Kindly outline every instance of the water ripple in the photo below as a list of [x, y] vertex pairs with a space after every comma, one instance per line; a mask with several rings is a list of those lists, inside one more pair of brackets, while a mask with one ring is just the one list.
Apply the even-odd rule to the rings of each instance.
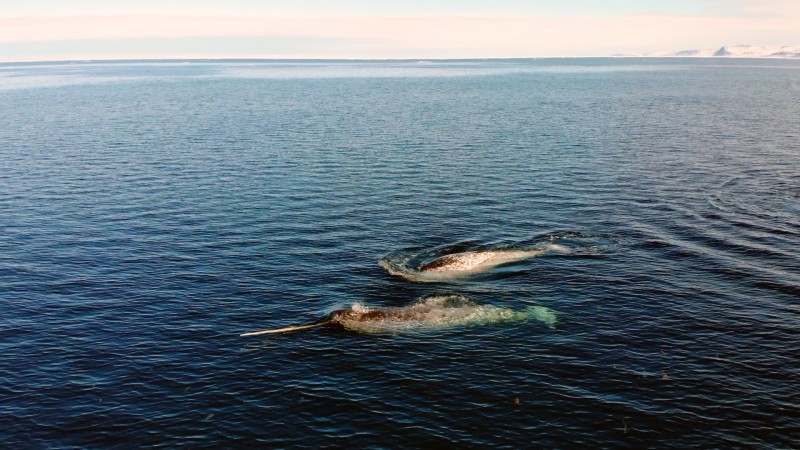
[[[282, 62], [270, 67], [251, 62], [89, 64], [0, 66], [0, 235], [0, 352], [0, 407], [4, 413], [3, 442], [24, 447], [228, 447], [638, 447], [791, 448], [800, 440], [795, 375], [800, 349], [800, 240], [797, 102], [784, 88], [798, 79], [797, 62], [608, 60], [391, 63]], [[248, 340], [236, 336], [244, 331], [311, 322], [357, 302], [380, 308], [401, 307], [444, 288], [514, 312], [544, 306], [558, 315], [552, 328], [537, 321], [495, 322], [394, 334], [362, 334], [331, 326]], [[571, 251], [511, 263], [464, 279], [421, 285], [391, 276], [377, 262], [384, 257], [412, 268], [453, 251], [543, 247], [554, 243]]]

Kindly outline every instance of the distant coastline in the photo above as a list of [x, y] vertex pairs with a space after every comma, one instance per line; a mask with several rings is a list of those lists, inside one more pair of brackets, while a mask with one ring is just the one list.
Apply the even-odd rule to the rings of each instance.
[[639, 54], [629, 54], [623, 53], [611, 55], [615, 57], [704, 57], [708, 58], [713, 57], [738, 58], [760, 58], [791, 59], [800, 58], [800, 45], [779, 46], [731, 45], [727, 45], [716, 49], [697, 49], [683, 50], [675, 52], [659, 52]]
[[694, 49], [672, 52], [626, 53], [616, 53], [608, 55], [574, 56], [523, 56], [517, 57], [431, 58], [347, 58], [279, 57], [250, 57], [244, 58], [204, 57], [132, 58], [116, 58], [45, 60], [32, 59], [28, 60], [0, 59], [0, 66], [20, 64], [41, 65], [55, 64], [140, 63], [207, 63], [250, 62], [254, 63], [281, 62], [295, 63], [308, 62], [386, 62], [458, 62], [495, 60], [500, 61], [559, 59], [592, 59], [615, 58], [715, 58], [738, 59], [777, 59], [800, 60], [800, 45], [773, 47], [746, 45], [734, 45], [711, 49], [700, 50]]

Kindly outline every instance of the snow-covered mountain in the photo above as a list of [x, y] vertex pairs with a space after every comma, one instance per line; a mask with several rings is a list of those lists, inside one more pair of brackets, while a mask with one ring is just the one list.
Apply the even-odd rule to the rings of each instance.
[[777, 47], [769, 47], [745, 45], [737, 45], [733, 46], [724, 46], [714, 52], [713, 56], [744, 57], [800, 57], [800, 45]]
[[735, 45], [731, 46], [723, 46], [716, 50], [712, 49], [698, 50], [684, 50], [677, 52], [663, 52], [651, 53], [640, 55], [616, 55], [619, 56], [666, 56], [689, 57], [729, 57], [752, 58], [800, 58], [800, 45], [776, 47], [745, 45]]

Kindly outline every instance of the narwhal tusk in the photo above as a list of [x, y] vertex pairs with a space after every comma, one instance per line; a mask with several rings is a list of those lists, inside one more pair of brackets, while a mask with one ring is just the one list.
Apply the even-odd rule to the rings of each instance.
[[244, 333], [239, 335], [240, 337], [249, 336], [253, 336], [265, 334], [280, 333], [293, 331], [315, 327], [327, 324], [331, 322], [331, 320], [325, 320], [323, 321], [307, 325], [287, 327], [283, 328], [266, 330]]

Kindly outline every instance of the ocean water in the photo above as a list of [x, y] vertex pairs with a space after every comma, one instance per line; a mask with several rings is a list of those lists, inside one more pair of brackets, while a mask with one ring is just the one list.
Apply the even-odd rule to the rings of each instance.
[[[189, 447], [338, 448], [456, 447], [461, 448], [791, 448], [800, 436], [800, 61], [693, 59], [546, 59], [466, 61], [184, 61], [0, 65], [0, 443], [9, 448]], [[416, 308], [433, 298], [467, 298], [465, 305], [494, 313], [540, 312], [517, 320], [484, 320], [447, 308], [444, 323], [424, 317], [411, 327], [394, 326], [367, 333], [334, 323], [288, 333], [240, 337], [243, 332], [313, 323], [340, 309]], [[553, 245], [566, 248], [463, 277], [417, 282], [389, 274], [379, 263], [412, 271], [439, 255], [476, 250], [544, 248]]]

